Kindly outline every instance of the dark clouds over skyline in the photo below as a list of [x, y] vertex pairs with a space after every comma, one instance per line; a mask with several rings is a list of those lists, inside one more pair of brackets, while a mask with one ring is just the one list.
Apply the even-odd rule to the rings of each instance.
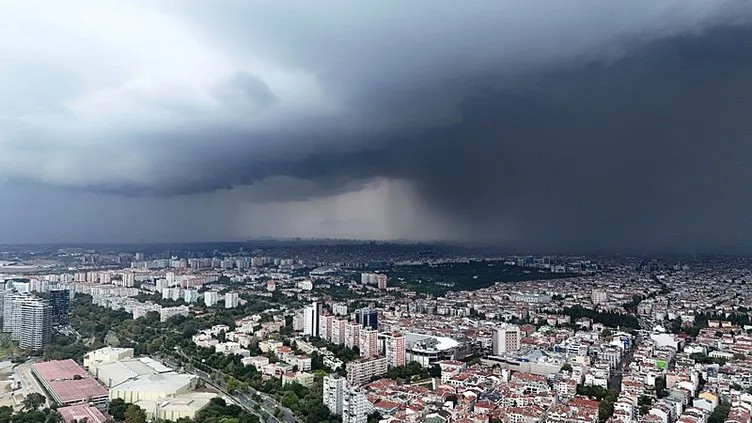
[[[534, 250], [746, 252], [752, 250], [752, 165], [752, 5], [741, 1], [666, 1], [613, 4], [582, 0], [564, 4], [505, 1], [458, 9], [455, 3], [328, 3], [323, 5], [240, 2], [209, 9], [207, 3], [117, 4], [80, 5], [42, 12], [19, 5], [4, 29], [4, 40], [44, 26], [24, 43], [0, 42], [0, 53], [9, 65], [0, 75], [0, 186], [0, 242], [221, 240], [268, 236], [297, 236], [476, 241]], [[75, 13], [78, 6], [93, 8], [85, 20]], [[141, 34], [129, 34], [130, 22], [140, 22]]]

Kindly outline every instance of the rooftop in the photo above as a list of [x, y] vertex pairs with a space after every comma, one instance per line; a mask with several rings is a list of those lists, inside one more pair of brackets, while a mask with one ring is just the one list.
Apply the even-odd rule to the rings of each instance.
[[85, 418], [88, 423], [104, 423], [107, 421], [107, 417], [98, 409], [89, 405], [81, 404], [58, 408], [57, 410], [61, 415], [65, 423], [71, 423], [74, 421], [83, 421]]
[[154, 374], [139, 376], [126, 381], [118, 385], [112, 389], [121, 390], [135, 390], [143, 392], [151, 391], [158, 392], [168, 392], [177, 390], [192, 382], [197, 376], [182, 374], [171, 374]]
[[83, 378], [89, 377], [86, 371], [73, 360], [71, 358], [66, 360], [49, 361], [41, 363], [37, 363], [33, 365], [33, 369], [39, 377], [49, 382], [57, 380], [73, 379], [75, 376], [79, 376]]
[[69, 380], [61, 380], [49, 382], [49, 386], [53, 391], [59, 402], [63, 404], [78, 402], [87, 402], [96, 397], [108, 397], [108, 390], [94, 379], [86, 378], [87, 379]]

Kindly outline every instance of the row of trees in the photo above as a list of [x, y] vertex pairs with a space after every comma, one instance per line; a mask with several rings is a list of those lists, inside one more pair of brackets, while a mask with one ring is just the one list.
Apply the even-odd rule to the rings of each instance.
[[622, 314], [610, 312], [598, 311], [578, 306], [563, 309], [563, 314], [571, 317], [573, 321], [580, 318], [587, 318], [591, 319], [595, 322], [611, 327], [619, 327], [633, 329], [639, 329], [640, 327], [638, 319], [634, 316], [629, 314]]
[[394, 266], [387, 273], [390, 279], [404, 281], [404, 287], [420, 293], [435, 295], [442, 295], [449, 291], [460, 290], [474, 290], [484, 288], [499, 282], [512, 282], [545, 279], [552, 279], [570, 277], [574, 275], [565, 273], [554, 273], [535, 268], [507, 265], [500, 261], [481, 260], [464, 263], [447, 263], [437, 264]]
[[190, 364], [203, 371], [210, 374], [221, 373], [217, 376], [225, 379], [229, 391], [239, 391], [250, 392], [250, 388], [272, 396], [282, 405], [303, 419], [308, 422], [334, 422], [338, 419], [331, 414], [328, 408], [323, 404], [321, 396], [323, 390], [321, 375], [317, 375], [313, 384], [310, 388], [296, 383], [292, 383], [282, 386], [280, 379], [275, 378], [263, 379], [261, 374], [255, 367], [243, 365], [239, 356], [233, 355], [218, 354], [209, 349], [196, 346], [191, 342], [183, 351], [191, 360]]
[[343, 344], [336, 344], [319, 337], [313, 337], [309, 339], [311, 344], [318, 348], [324, 348], [333, 353], [333, 355], [344, 363], [358, 359], [360, 357], [358, 347], [351, 348], [347, 347]]
[[27, 410], [14, 412], [12, 408], [8, 406], [2, 406], [0, 409], [0, 423], [61, 423], [63, 420], [59, 413], [53, 409], [33, 410]]
[[387, 371], [386, 376], [387, 378], [404, 381], [409, 383], [413, 381], [427, 379], [431, 377], [440, 377], [441, 371], [439, 367], [435, 365], [430, 368], [423, 368], [418, 362], [412, 361], [403, 366], [392, 367]]

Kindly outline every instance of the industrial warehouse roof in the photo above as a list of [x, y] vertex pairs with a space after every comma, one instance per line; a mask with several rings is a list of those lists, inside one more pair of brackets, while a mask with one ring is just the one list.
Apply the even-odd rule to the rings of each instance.
[[33, 364], [33, 368], [39, 377], [47, 381], [61, 380], [68, 379], [72, 379], [77, 376], [84, 378], [89, 377], [88, 373], [72, 359], [66, 360], [48, 361], [46, 362]]
[[103, 423], [107, 422], [107, 417], [100, 411], [96, 408], [89, 405], [82, 404], [58, 408], [57, 410], [61, 415], [63, 419], [66, 423], [71, 423], [74, 421], [79, 421], [77, 422], [85, 421], [89, 423]]
[[62, 405], [80, 402], [88, 402], [95, 398], [108, 397], [108, 390], [92, 377], [80, 366], [74, 361], [69, 359], [67, 360], [50, 361], [41, 363], [37, 363], [32, 366], [33, 371], [52, 395], [55, 401]]
[[133, 348], [123, 348], [117, 347], [108, 346], [86, 353], [85, 356], [99, 355], [108, 354], [116, 354], [133, 350]]
[[108, 396], [108, 390], [94, 379], [88, 378], [87, 379], [69, 380], [61, 380], [49, 382], [49, 386], [54, 392], [53, 394], [58, 402], [62, 404], [67, 404], [79, 402], [88, 402], [95, 398]]
[[182, 394], [163, 399], [155, 400], [145, 400], [137, 401], [135, 404], [146, 410], [153, 410], [157, 408], [166, 412], [177, 412], [181, 413], [192, 412], [196, 412], [208, 405], [211, 399], [218, 395], [214, 393], [204, 392], [193, 392]]
[[191, 382], [196, 376], [185, 374], [171, 374], [155, 374], [140, 376], [124, 382], [112, 388], [113, 390], [122, 391], [157, 392], [173, 392], [178, 390]]
[[141, 376], [154, 374], [171, 372], [171, 369], [152, 359], [148, 358], [131, 359], [99, 363], [95, 364], [96, 374], [99, 379], [113, 387], [118, 385], [128, 380]]

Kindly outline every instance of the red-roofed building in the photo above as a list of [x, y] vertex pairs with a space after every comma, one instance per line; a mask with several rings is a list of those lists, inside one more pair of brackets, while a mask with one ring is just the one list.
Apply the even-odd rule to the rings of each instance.
[[49, 381], [61, 379], [72, 379], [77, 376], [82, 377], [89, 377], [88, 373], [72, 359], [66, 359], [68, 360], [46, 361], [48, 362], [37, 363], [33, 365], [34, 372], [38, 377]]
[[82, 404], [59, 408], [57, 410], [62, 417], [65, 423], [80, 422], [85, 420], [88, 423], [104, 423], [108, 421], [108, 417], [104, 415], [101, 411], [96, 408], [89, 405]]
[[385, 400], [381, 400], [376, 403], [373, 407], [375, 411], [379, 412], [382, 416], [387, 415], [392, 415], [396, 413], [399, 409], [399, 404]]
[[85, 370], [74, 361], [70, 360], [49, 361], [32, 365], [32, 372], [56, 403], [62, 406], [91, 403], [102, 408], [106, 407], [108, 400], [108, 390], [96, 380], [91, 377]]
[[84, 403], [95, 402], [93, 403], [107, 402], [108, 396], [108, 390], [97, 381], [91, 378], [82, 379], [62, 380], [49, 382], [49, 386], [54, 390], [53, 396], [58, 403], [62, 405]]
[[479, 401], [474, 404], [474, 412], [481, 415], [487, 415], [493, 412], [497, 407], [497, 405], [491, 402], [485, 401]]

